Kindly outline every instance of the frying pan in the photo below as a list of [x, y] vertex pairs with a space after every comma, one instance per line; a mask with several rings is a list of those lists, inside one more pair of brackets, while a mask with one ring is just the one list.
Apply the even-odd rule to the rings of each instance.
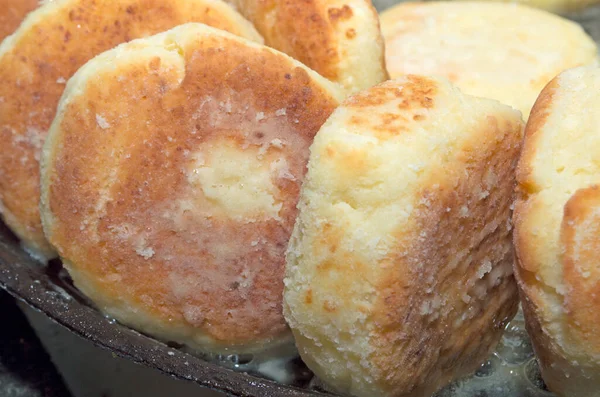
[[[299, 359], [292, 360], [286, 364], [296, 376], [292, 385], [280, 384], [252, 371], [242, 363], [236, 364], [226, 358], [229, 367], [218, 364], [213, 358], [194, 355], [182, 350], [180, 346], [161, 342], [121, 325], [103, 315], [73, 287], [72, 283], [59, 261], [52, 261], [49, 266], [42, 266], [21, 249], [18, 241], [6, 227], [0, 223], [0, 286], [15, 298], [101, 348], [108, 349], [117, 355], [183, 380], [193, 381], [202, 386], [239, 397], [268, 397], [272, 396], [291, 397], [332, 395], [315, 385], [310, 372]], [[530, 349], [517, 352], [500, 348], [471, 379], [459, 386], [451, 385], [439, 393], [439, 397], [462, 395], [456, 391], [462, 387], [467, 394], [476, 389], [485, 390], [487, 385], [501, 391], [497, 393], [469, 394], [491, 396], [550, 396], [540, 380]], [[600, 43], [600, 7], [595, 7], [583, 14], [569, 16], [579, 22], [596, 41]], [[498, 377], [489, 377], [489, 368], [502, 365], [509, 374], [520, 371], [520, 377], [501, 390], [497, 387]], [[393, 0], [377, 0], [373, 2], [380, 11], [398, 2]], [[524, 334], [521, 324], [509, 325], [511, 332]], [[506, 357], [524, 354], [525, 359], [513, 361]], [[505, 347], [513, 343], [506, 339], [501, 344]], [[527, 343], [525, 335], [518, 343]]]

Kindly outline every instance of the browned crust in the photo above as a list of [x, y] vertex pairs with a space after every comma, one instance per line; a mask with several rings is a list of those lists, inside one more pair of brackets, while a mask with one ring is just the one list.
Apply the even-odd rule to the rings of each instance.
[[[372, 358], [378, 371], [377, 378], [389, 395], [429, 395], [451, 380], [469, 373], [487, 356], [499, 339], [506, 323], [513, 317], [517, 309], [517, 289], [512, 275], [503, 275], [497, 284], [488, 286], [484, 297], [476, 298], [474, 291], [480, 265], [488, 259], [494, 269], [503, 265], [511, 273], [513, 257], [509, 220], [515, 182], [514, 172], [521, 145], [522, 123], [487, 115], [480, 123], [480, 133], [475, 141], [465, 142], [442, 167], [431, 171], [428, 184], [417, 196], [425, 200], [416, 210], [416, 235], [398, 234], [398, 249], [390, 254], [389, 262], [394, 263], [379, 281], [377, 289], [381, 294], [372, 312], [377, 313], [372, 338], [376, 351]], [[436, 88], [429, 79], [412, 77], [402, 91], [408, 95], [405, 102], [407, 109], [417, 110], [434, 106]], [[441, 307], [432, 311], [441, 314], [437, 317], [421, 313], [422, 304], [436, 296], [442, 300]], [[496, 174], [497, 183], [489, 187], [489, 195], [481, 200], [481, 192], [487, 186], [486, 177], [491, 170]], [[453, 324], [465, 312], [469, 318], [460, 325]], [[468, 207], [468, 215], [461, 217], [457, 213], [463, 205]], [[464, 294], [470, 294], [473, 300], [468, 304], [463, 301]], [[489, 273], [482, 282], [491, 283]], [[459, 268], [449, 266], [454, 261]]]
[[[345, 101], [344, 106], [353, 110], [354, 114], [350, 120], [351, 124], [358, 127], [367, 126], [378, 139], [384, 140], [389, 139], [401, 133], [409, 132], [413, 124], [426, 118], [424, 114], [417, 112], [420, 110], [433, 108], [435, 104], [434, 99], [438, 91], [436, 84], [430, 79], [415, 75], [408, 75], [403, 77], [407, 80], [402, 86], [402, 90], [398, 90], [396, 81], [389, 81], [353, 95]], [[391, 108], [389, 112], [373, 112], [372, 108], [382, 105], [392, 100], [400, 100], [397, 109]], [[359, 165], [360, 160], [349, 158], [352, 163]], [[349, 166], [349, 172], [354, 170]], [[413, 113], [407, 116], [406, 112]]]
[[173, 1], [169, 0], [75, 0], [61, 2], [59, 11], [57, 5], [49, 2], [44, 9], [53, 9], [52, 14], [42, 21], [28, 26], [25, 31], [19, 31], [19, 36], [14, 44], [0, 59], [0, 115], [0, 139], [4, 145], [0, 157], [0, 198], [5, 209], [5, 220], [26, 244], [51, 256], [52, 250], [45, 241], [39, 215], [39, 155], [66, 81], [82, 65], [94, 56], [119, 44], [135, 38], [157, 33], [186, 22], [201, 22], [236, 33], [241, 33], [231, 20], [219, 17], [218, 13], [203, 2], [198, 2], [199, 6], [180, 11], [182, 5], [194, 4], [194, 0]]
[[0, 42], [7, 36], [13, 33], [27, 14], [38, 6], [39, 0], [0, 0]]
[[[255, 24], [257, 29], [265, 39], [266, 44], [295, 58], [332, 81], [340, 81], [340, 65], [344, 58], [338, 38], [341, 22], [351, 20], [354, 16], [351, 5], [343, 4], [338, 8], [332, 7], [332, 0], [228, 0], [238, 5], [242, 13]], [[370, 9], [371, 13], [379, 28], [378, 15], [370, 0], [358, 0]], [[352, 28], [348, 28], [343, 35], [347, 40], [354, 40], [357, 32]], [[386, 71], [384, 52], [383, 49], [379, 60], [382, 70]], [[384, 40], [379, 37], [380, 45]], [[375, 60], [364, 60], [369, 63]]]
[[514, 233], [513, 239], [516, 253], [515, 274], [519, 287], [521, 302], [526, 321], [526, 326], [539, 362], [543, 377], [551, 390], [558, 391], [562, 389], [561, 385], [565, 379], [563, 375], [558, 376], [557, 371], [551, 364], [560, 359], [561, 354], [553, 339], [542, 326], [544, 315], [540, 308], [546, 304], [543, 298], [544, 294], [556, 294], [547, 288], [545, 284], [536, 278], [536, 274], [539, 270], [539, 262], [536, 258], [527, 228], [531, 214], [537, 204], [535, 194], [539, 192], [541, 188], [533, 180], [532, 162], [539, 147], [539, 133], [545, 125], [550, 114], [556, 92], [560, 86], [557, 76], [545, 86], [533, 107], [525, 131], [525, 136], [522, 153], [517, 168], [517, 180], [518, 184], [516, 190], [517, 198], [513, 215]]
[[299, 60], [325, 77], [335, 81], [338, 77], [338, 70], [336, 66], [341, 60], [333, 34], [336, 21], [341, 18], [347, 18], [352, 16], [352, 12], [349, 8], [330, 14], [324, 13], [319, 0], [300, 0], [290, 1], [268, 0], [259, 2], [255, 1], [250, 1], [244, 6], [250, 9], [249, 15], [259, 31], [265, 38], [267, 44]]
[[[212, 34], [190, 42], [180, 49], [185, 59], [185, 79], [179, 84], [177, 72], [159, 57], [147, 62], [135, 62], [135, 52], [130, 53], [131, 63], [99, 72], [87, 82], [84, 97], [68, 104], [60, 124], [61, 140], [55, 144], [55, 153], [50, 162], [48, 204], [55, 222], [47, 228], [52, 243], [77, 272], [95, 281], [97, 292], [110, 302], [130, 302], [166, 324], [191, 328], [206, 334], [220, 346], [238, 346], [278, 337], [288, 331], [282, 313], [284, 254], [296, 215], [296, 205], [313, 136], [338, 104], [329, 91], [317, 82], [302, 68], [295, 66], [289, 58], [266, 48], [250, 48], [242, 42]], [[203, 216], [209, 210], [201, 189], [189, 185], [184, 171], [190, 160], [186, 155], [223, 141], [240, 150], [263, 146], [275, 137], [286, 143], [281, 149], [271, 148], [264, 153], [266, 162], [280, 157], [286, 159], [291, 175], [273, 180], [278, 189], [277, 200], [283, 204], [278, 220], [273, 218], [250, 222], [240, 221], [218, 215]], [[125, 223], [143, 235], [145, 245], [154, 249], [151, 258], [143, 258], [114, 230]], [[185, 213], [182, 219], [161, 216], [183, 198], [193, 199], [200, 206]], [[97, 207], [103, 191], [109, 196], [105, 208], [100, 212]], [[101, 114], [111, 128], [104, 130], [98, 124], [95, 114]], [[249, 272], [249, 287], [239, 277]], [[256, 119], [257, 112], [264, 112], [264, 118]], [[222, 109], [227, 101], [229, 111]], [[276, 112], [286, 108], [285, 115]]]
[[[399, 110], [410, 111], [414, 111], [420, 109], [429, 109], [434, 107], [434, 98], [438, 90], [435, 82], [428, 78], [416, 75], [405, 75], [407, 81], [400, 90], [391, 82], [378, 85], [366, 91], [360, 92], [350, 97], [345, 101], [344, 106], [351, 108], [365, 108], [383, 105], [392, 99], [403, 99], [399, 106]], [[390, 132], [395, 132], [395, 128], [390, 128]], [[399, 117], [399, 113], [392, 114]]]
[[553, 103], [556, 90], [560, 87], [559, 78], [557, 76], [549, 82], [541, 92], [532, 109], [525, 129], [525, 135], [522, 153], [517, 168], [517, 180], [518, 184], [517, 191], [519, 199], [526, 200], [528, 196], [538, 191], [539, 188], [531, 178], [531, 163], [535, 155], [538, 148], [538, 133], [545, 125]]
[[562, 260], [564, 279], [566, 285], [565, 306], [568, 318], [568, 329], [586, 351], [590, 353], [600, 353], [600, 288], [600, 270], [597, 265], [600, 257], [600, 189], [597, 185], [578, 190], [569, 200], [564, 207], [564, 215], [561, 227], [561, 244], [563, 248]]
[[[516, 175], [517, 180], [515, 209], [513, 215], [513, 223], [515, 227], [513, 239], [517, 258], [515, 270], [523, 292], [527, 294], [537, 288], [543, 288], [536, 279], [533, 273], [539, 270], [538, 261], [533, 257], [534, 253], [529, 247], [531, 243], [528, 238], [525, 228], [527, 224], [527, 218], [535, 204], [531, 197], [541, 189], [532, 179], [532, 171], [531, 164], [539, 146], [538, 141], [539, 133], [546, 123], [552, 107], [556, 91], [560, 86], [557, 76], [543, 89], [533, 107], [525, 129], [525, 135], [521, 155], [517, 166]], [[530, 285], [532, 289], [526, 287]]]

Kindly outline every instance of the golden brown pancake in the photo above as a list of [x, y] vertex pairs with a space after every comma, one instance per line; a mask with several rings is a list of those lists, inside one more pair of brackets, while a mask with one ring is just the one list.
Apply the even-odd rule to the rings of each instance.
[[57, 104], [66, 82], [77, 69], [92, 57], [121, 43], [139, 37], [144, 37], [190, 21], [205, 23], [257, 41], [261, 39], [249, 22], [245, 20], [228, 5], [219, 1], [195, 0], [103, 0], [57, 0], [44, 5], [29, 15], [13, 36], [5, 40], [0, 47], [0, 134], [3, 146], [0, 156], [0, 199], [2, 214], [6, 223], [21, 239], [26, 248], [43, 259], [55, 255], [44, 238], [39, 217], [39, 156], [49, 126], [55, 114]]
[[60, 255], [76, 285], [104, 311], [119, 320], [154, 336], [211, 351], [253, 352], [290, 338], [281, 309], [285, 250], [295, 221], [297, 201], [313, 136], [337, 105], [342, 94], [337, 86], [283, 53], [199, 24], [188, 24], [151, 38], [135, 41], [104, 53], [86, 64], [69, 82], [45, 146], [42, 167], [42, 214], [46, 235]]
[[388, 79], [384, 57], [384, 46], [377, 13], [369, 0], [227, 0], [238, 8], [242, 14], [250, 20], [265, 39], [266, 44], [299, 60], [328, 79], [342, 84], [349, 93], [365, 89]]
[[445, 80], [410, 75], [382, 84], [348, 98], [328, 120], [315, 137], [299, 205], [299, 214], [288, 249], [284, 296], [284, 312], [303, 360], [326, 384], [343, 393], [359, 397], [428, 396], [452, 380], [473, 372], [496, 345], [507, 323], [517, 311], [517, 287], [513, 277], [510, 215], [515, 181], [514, 171], [521, 146], [523, 123], [518, 112], [495, 101], [465, 95]]
[[518, 260], [516, 269], [527, 327], [540, 365], [542, 375], [549, 389], [561, 397], [595, 397], [600, 395], [600, 269], [598, 263], [600, 249], [600, 67], [579, 67], [564, 72], [551, 81], [541, 93], [534, 107], [526, 129], [525, 142], [518, 169], [518, 199], [515, 206], [515, 244]]
[[0, 42], [7, 36], [14, 32], [27, 14], [38, 6], [39, 0], [0, 0]]

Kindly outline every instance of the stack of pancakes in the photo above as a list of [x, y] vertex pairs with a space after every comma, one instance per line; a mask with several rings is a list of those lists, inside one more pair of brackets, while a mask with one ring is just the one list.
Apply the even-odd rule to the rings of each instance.
[[[595, 132], [600, 132], [593, 108], [600, 103], [596, 46], [580, 27], [556, 15], [522, 6], [497, 3], [451, 2], [401, 4], [379, 16], [369, 0], [210, 0], [56, 0], [38, 5], [33, 2], [4, 0], [0, 20], [13, 33], [0, 44], [0, 131], [5, 144], [0, 151], [0, 208], [4, 220], [30, 253], [44, 262], [58, 255], [78, 288], [104, 312], [127, 325], [161, 339], [180, 342], [200, 351], [219, 353], [266, 353], [294, 342], [307, 365], [332, 389], [355, 396], [428, 396], [452, 380], [469, 374], [486, 358], [517, 311], [519, 289], [543, 373], [550, 387], [563, 395], [586, 396], [599, 384], [600, 357], [595, 354], [595, 174]], [[545, 85], [563, 70], [585, 65], [555, 78], [532, 106]], [[511, 219], [516, 197], [515, 243]]]

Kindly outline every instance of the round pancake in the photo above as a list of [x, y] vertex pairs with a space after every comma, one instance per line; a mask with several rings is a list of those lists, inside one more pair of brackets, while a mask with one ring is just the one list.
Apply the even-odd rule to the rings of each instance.
[[17, 235], [28, 250], [41, 259], [45, 259], [55, 256], [45, 239], [39, 217], [39, 156], [49, 126], [55, 114], [57, 104], [66, 82], [79, 67], [94, 56], [119, 44], [137, 37], [144, 37], [190, 21], [205, 23], [257, 41], [261, 39], [249, 22], [224, 2], [209, 0], [183, 0], [174, 2], [170, 0], [57, 0], [45, 4], [29, 15], [13, 36], [6, 39], [0, 46], [0, 137], [4, 147], [0, 152], [0, 207], [4, 220]]
[[80, 69], [67, 86], [45, 147], [42, 168], [42, 215], [45, 233], [60, 255], [76, 285], [105, 312], [124, 323], [158, 337], [212, 352], [252, 352], [290, 338], [281, 309], [285, 252], [296, 214], [296, 206], [312, 138], [343, 96], [339, 87], [282, 53], [199, 24], [187, 24], [151, 38], [135, 41], [98, 56]]
[[543, 90], [534, 107], [526, 129], [525, 144], [518, 168], [518, 198], [515, 208], [515, 244], [518, 262], [516, 275], [521, 289], [528, 329], [539, 361], [543, 377], [549, 389], [561, 396], [576, 397], [598, 396], [600, 385], [600, 273], [598, 269], [600, 221], [600, 82], [600, 69], [596, 67], [582, 67], [566, 71], [557, 77]]
[[299, 1], [261, 0], [227, 0], [237, 7], [242, 14], [252, 22], [263, 36], [266, 44], [299, 60], [328, 79], [342, 84], [349, 93], [368, 88], [389, 78], [385, 66], [383, 41], [380, 29], [378, 15], [370, 0], [303, 0]]
[[514, 171], [521, 145], [523, 124], [518, 112], [495, 101], [466, 96], [445, 80], [409, 75], [352, 96], [335, 111], [315, 137], [299, 205], [299, 214], [288, 249], [284, 296], [284, 314], [294, 334], [301, 357], [322, 381], [341, 392], [360, 397], [393, 396], [428, 396], [453, 379], [468, 374], [484, 361], [499, 339], [505, 325], [517, 311], [517, 287], [513, 277], [510, 215], [515, 181]]
[[565, 69], [594, 62], [597, 58], [597, 48], [593, 40], [575, 23], [544, 11], [514, 4], [475, 2], [419, 2], [401, 4], [383, 13], [381, 17], [382, 29], [386, 42], [386, 60], [389, 72], [392, 78], [408, 73], [445, 76], [467, 94], [496, 99], [521, 111], [525, 120], [529, 117], [530, 110], [540, 92], [549, 81]]
[[39, 0], [0, 0], [0, 42], [7, 36], [14, 32], [27, 14], [38, 6]]

